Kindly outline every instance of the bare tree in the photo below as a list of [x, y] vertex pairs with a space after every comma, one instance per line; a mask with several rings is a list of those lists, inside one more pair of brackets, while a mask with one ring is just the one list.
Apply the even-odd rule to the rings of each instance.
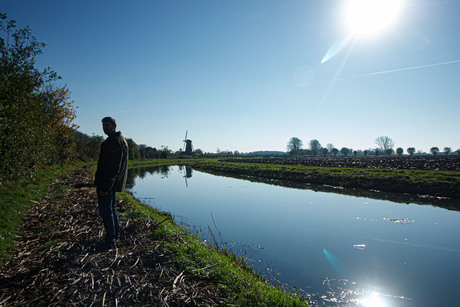
[[377, 138], [376, 138], [375, 142], [380, 148], [382, 152], [388, 153], [390, 149], [391, 150], [392, 150], [394, 146], [394, 141], [390, 138], [387, 136], [381, 136]]

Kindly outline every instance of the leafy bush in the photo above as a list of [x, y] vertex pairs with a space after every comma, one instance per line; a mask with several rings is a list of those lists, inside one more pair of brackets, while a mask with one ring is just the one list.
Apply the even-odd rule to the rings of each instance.
[[49, 68], [39, 71], [35, 66], [35, 57], [41, 54], [45, 44], [38, 42], [32, 34], [30, 28], [16, 29], [15, 20], [7, 20], [6, 14], [0, 12], [0, 180], [18, 180], [33, 176], [37, 169], [46, 165], [65, 162], [74, 155], [73, 130], [78, 127], [71, 122], [75, 119], [75, 111], [70, 96], [70, 92], [66, 87], [54, 88], [50, 83], [59, 79], [56, 73]]

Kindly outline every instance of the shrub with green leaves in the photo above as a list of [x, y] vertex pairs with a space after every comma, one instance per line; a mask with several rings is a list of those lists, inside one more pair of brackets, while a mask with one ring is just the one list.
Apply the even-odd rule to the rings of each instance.
[[17, 29], [15, 20], [7, 19], [6, 13], [0, 13], [0, 180], [20, 180], [31, 177], [37, 169], [46, 165], [65, 162], [74, 154], [73, 130], [77, 127], [71, 122], [75, 119], [75, 110], [70, 97], [70, 92], [66, 87], [56, 88], [52, 86], [51, 82], [61, 78], [49, 68], [40, 71], [35, 66], [36, 57], [42, 53], [45, 44], [37, 41], [28, 26], [21, 29]]

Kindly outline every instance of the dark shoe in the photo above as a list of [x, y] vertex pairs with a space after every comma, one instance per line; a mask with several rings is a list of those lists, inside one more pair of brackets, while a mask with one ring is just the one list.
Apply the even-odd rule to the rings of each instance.
[[105, 243], [101, 243], [96, 249], [98, 252], [102, 252], [114, 249], [118, 248], [117, 247], [115, 242], [103, 242]]
[[109, 247], [106, 249], [116, 249], [117, 247], [115, 240], [112, 242], [106, 242], [107, 247]]

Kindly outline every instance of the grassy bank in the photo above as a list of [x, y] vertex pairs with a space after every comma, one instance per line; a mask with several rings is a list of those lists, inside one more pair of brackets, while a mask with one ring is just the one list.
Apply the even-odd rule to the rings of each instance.
[[[61, 174], [65, 174], [79, 165], [72, 165], [70, 166], [55, 166], [40, 170], [34, 177], [22, 182], [2, 182], [0, 185], [0, 264], [4, 262], [9, 256], [8, 250], [14, 248], [13, 240], [15, 236], [21, 233], [21, 223], [27, 210], [33, 205], [38, 202], [50, 192], [48, 187]], [[54, 193], [60, 193], [63, 191], [51, 191]]]
[[460, 199], [460, 172], [454, 171], [415, 170], [399, 169], [367, 169], [355, 168], [321, 167], [265, 164], [255, 163], [233, 162], [225, 162], [209, 160], [194, 160], [186, 162], [197, 169], [216, 173], [227, 174], [234, 174], [257, 177], [273, 180], [283, 180], [295, 182], [363, 189], [391, 192], [424, 195], [435, 197], [444, 197], [456, 199]]

